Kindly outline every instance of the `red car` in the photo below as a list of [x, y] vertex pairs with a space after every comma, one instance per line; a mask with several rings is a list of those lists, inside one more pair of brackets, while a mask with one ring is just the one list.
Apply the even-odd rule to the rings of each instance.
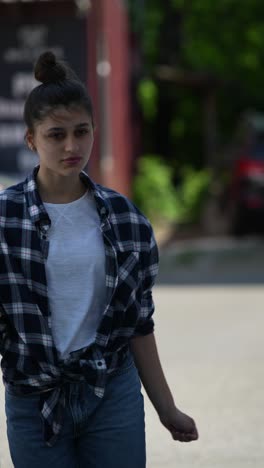
[[244, 116], [238, 128], [236, 143], [233, 147], [232, 154], [232, 166], [231, 183], [229, 189], [229, 206], [231, 218], [231, 230], [233, 234], [239, 235], [264, 231], [264, 115], [255, 113], [251, 113]]

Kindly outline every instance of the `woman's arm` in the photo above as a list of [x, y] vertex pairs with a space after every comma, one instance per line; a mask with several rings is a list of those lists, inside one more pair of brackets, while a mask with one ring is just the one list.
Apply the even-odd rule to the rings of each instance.
[[171, 433], [173, 439], [186, 442], [198, 439], [198, 433], [193, 419], [183, 413], [177, 408], [163, 372], [159, 357], [154, 335], [153, 333], [145, 336], [138, 336], [131, 339], [130, 346], [141, 380], [146, 392], [157, 412], [162, 423]]

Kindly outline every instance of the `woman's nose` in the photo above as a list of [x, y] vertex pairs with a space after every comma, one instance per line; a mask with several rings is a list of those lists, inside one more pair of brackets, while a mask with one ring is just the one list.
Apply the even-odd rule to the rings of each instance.
[[65, 142], [65, 150], [68, 152], [72, 152], [77, 151], [79, 147], [78, 142], [75, 136], [68, 136]]

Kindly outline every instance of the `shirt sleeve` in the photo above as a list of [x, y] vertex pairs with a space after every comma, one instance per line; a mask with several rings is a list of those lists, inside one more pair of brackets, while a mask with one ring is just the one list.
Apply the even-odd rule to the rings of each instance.
[[155, 307], [152, 295], [152, 288], [154, 285], [158, 270], [159, 254], [157, 245], [152, 228], [151, 229], [151, 235], [150, 248], [147, 254], [145, 262], [145, 266], [143, 271], [143, 275], [141, 304], [140, 315], [136, 326], [135, 331], [133, 336], [143, 336], [152, 333], [154, 330], [154, 322], [152, 317], [154, 312]]

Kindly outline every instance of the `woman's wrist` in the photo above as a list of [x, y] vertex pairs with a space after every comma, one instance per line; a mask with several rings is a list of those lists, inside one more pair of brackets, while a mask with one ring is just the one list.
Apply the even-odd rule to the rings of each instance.
[[154, 405], [160, 419], [162, 419], [166, 418], [169, 414], [177, 409], [177, 408], [173, 399], [172, 395], [168, 395], [168, 396], [164, 398], [163, 397], [161, 401], [157, 402]]

